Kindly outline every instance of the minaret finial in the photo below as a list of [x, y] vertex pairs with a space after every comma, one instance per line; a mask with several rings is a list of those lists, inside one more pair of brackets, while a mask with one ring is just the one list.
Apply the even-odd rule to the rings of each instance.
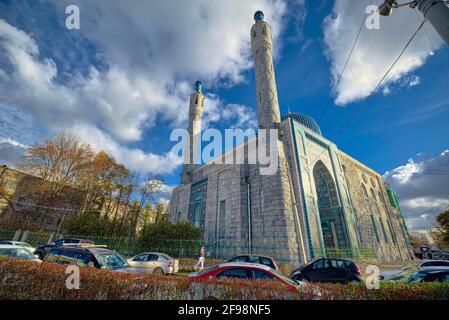
[[201, 81], [196, 81], [195, 84], [195, 92], [200, 93], [202, 92], [202, 85]]
[[264, 20], [264, 13], [260, 10], [259, 10], [255, 12], [254, 17], [255, 22], [260, 22]]

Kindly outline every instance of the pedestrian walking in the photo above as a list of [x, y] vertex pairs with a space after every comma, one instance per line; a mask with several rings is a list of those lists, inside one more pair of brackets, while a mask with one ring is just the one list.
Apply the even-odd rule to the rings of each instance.
[[197, 263], [194, 268], [194, 270], [197, 270], [202, 271], [204, 269], [205, 257], [206, 253], [205, 248], [204, 246], [201, 246], [199, 253], [199, 258]]

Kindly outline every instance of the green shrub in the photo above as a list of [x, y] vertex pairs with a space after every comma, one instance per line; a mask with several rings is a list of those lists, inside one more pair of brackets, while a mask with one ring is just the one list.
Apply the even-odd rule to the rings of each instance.
[[69, 217], [64, 224], [63, 232], [67, 234], [73, 234], [91, 236], [91, 235], [102, 236], [106, 236], [110, 234], [111, 227], [111, 223], [108, 219], [103, 217], [98, 214], [89, 212], [75, 214]]
[[177, 221], [176, 223], [172, 223], [166, 220], [160, 220], [154, 224], [149, 225], [144, 228], [141, 233], [140, 240], [142, 242], [146, 242], [156, 240], [198, 240], [202, 238], [201, 234], [200, 229], [187, 222], [183, 221]]

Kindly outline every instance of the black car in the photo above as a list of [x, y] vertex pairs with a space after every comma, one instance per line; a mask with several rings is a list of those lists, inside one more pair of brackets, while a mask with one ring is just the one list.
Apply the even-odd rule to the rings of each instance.
[[354, 262], [342, 259], [320, 258], [298, 268], [291, 273], [291, 277], [293, 280], [310, 282], [329, 282], [336, 283], [361, 282], [361, 274], [360, 270]]
[[228, 262], [240, 262], [255, 263], [265, 265], [270, 267], [275, 270], [279, 270], [279, 269], [273, 258], [268, 257], [264, 256], [254, 255], [241, 255], [233, 258], [227, 261]]
[[62, 238], [64, 239], [59, 239], [54, 242], [54, 243], [43, 245], [39, 245], [36, 249], [34, 253], [35, 255], [39, 256], [39, 259], [43, 260], [47, 254], [50, 250], [56, 247], [59, 247], [68, 244], [78, 244], [83, 243], [94, 244], [94, 242], [90, 240], [73, 238]]
[[67, 265], [76, 265], [80, 267], [94, 267], [100, 269], [106, 269], [117, 272], [121, 272], [135, 274], [144, 274], [146, 270], [130, 267], [126, 260], [116, 252], [107, 248], [97, 247], [93, 245], [88, 246], [68, 246], [53, 248], [46, 256], [44, 262]]
[[417, 272], [411, 275], [409, 279], [408, 278], [407, 283], [428, 282], [449, 282], [449, 268], [441, 267], [443, 268], [429, 269], [424, 269]]

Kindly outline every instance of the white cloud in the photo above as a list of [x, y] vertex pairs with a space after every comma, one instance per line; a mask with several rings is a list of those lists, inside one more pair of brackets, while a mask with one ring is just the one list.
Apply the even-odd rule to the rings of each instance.
[[[364, 27], [342, 79], [336, 91], [336, 103], [342, 105], [365, 98], [375, 87], [389, 67], [398, 56], [413, 33], [421, 22], [417, 15], [418, 11], [408, 8], [396, 9], [391, 17], [381, 17], [379, 30], [374, 29], [370, 30]], [[333, 80], [335, 82], [343, 68], [351, 47], [355, 39], [369, 1], [336, 0], [332, 16], [327, 17], [324, 24], [325, 38], [327, 49], [327, 54], [331, 64]], [[433, 28], [427, 25], [425, 30], [421, 30], [384, 82], [388, 87], [382, 91], [388, 95], [397, 80], [409, 74], [414, 70], [423, 65], [432, 52], [440, 47], [443, 42]], [[408, 85], [419, 85], [415, 77]]]
[[401, 207], [408, 224], [412, 231], [420, 231], [430, 228], [435, 225], [435, 216], [444, 210], [449, 203], [449, 150], [445, 150], [440, 154], [432, 157], [421, 153], [414, 158], [409, 159], [407, 163], [383, 174], [385, 179], [397, 193]]
[[[0, 19], [0, 59], [9, 67], [0, 71], [0, 98], [21, 107], [22, 112], [31, 114], [46, 128], [51, 132], [76, 128], [82, 131], [74, 133], [82, 136], [87, 142], [108, 150], [120, 161], [134, 170], [159, 173], [175, 170], [174, 164], [166, 165], [169, 155], [159, 155], [157, 150], [149, 152], [127, 147], [126, 143], [141, 140], [145, 131], [155, 126], [158, 120], [169, 122], [171, 127], [185, 127], [189, 97], [194, 79], [202, 79], [206, 93], [208, 88], [228, 86], [244, 81], [243, 72], [252, 67], [249, 30], [253, 22], [252, 16], [257, 9], [262, 9], [273, 28], [274, 41], [278, 43], [282, 17], [285, 12], [285, 3], [281, 0], [222, 1], [176, 0], [164, 2], [144, 1], [135, 1], [131, 4], [121, 1], [112, 0], [107, 3], [87, 1], [55, 1], [56, 8], [65, 8], [66, 4], [78, 4], [81, 10], [81, 29], [78, 34], [94, 45], [106, 68], [87, 65], [87, 73], [72, 74], [64, 83], [59, 82], [60, 71], [55, 61], [42, 55], [40, 48], [45, 43], [37, 43], [31, 35]], [[254, 125], [255, 117], [250, 108], [236, 104], [225, 105], [219, 98], [209, 94], [205, 114], [205, 124], [224, 121], [233, 126], [249, 127]]]
[[0, 137], [0, 144], [9, 144], [15, 147], [21, 148], [24, 149], [29, 148], [29, 146], [23, 144], [10, 138], [4, 138]]
[[163, 174], [170, 173], [179, 165], [182, 163], [182, 159], [172, 152], [160, 155], [151, 153], [144, 153], [141, 149], [129, 148], [119, 143], [106, 133], [95, 127], [76, 125], [68, 130], [78, 137], [83, 141], [90, 143], [96, 152], [103, 150], [110, 154], [120, 163], [124, 163], [130, 168], [142, 174], [153, 173]]

